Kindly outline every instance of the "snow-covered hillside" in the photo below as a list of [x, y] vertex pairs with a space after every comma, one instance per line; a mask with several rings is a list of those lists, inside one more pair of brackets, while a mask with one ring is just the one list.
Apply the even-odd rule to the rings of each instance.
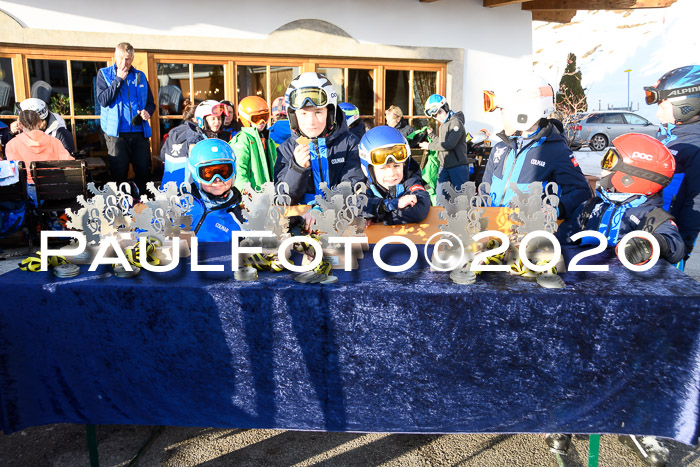
[[693, 64], [700, 64], [700, 44], [698, 30], [698, 19], [700, 15], [700, 0], [680, 0], [666, 9], [640, 9], [636, 10], [580, 12], [567, 24], [533, 22], [533, 55], [534, 71], [543, 76], [556, 88], [565, 67], [568, 53], [573, 52], [577, 57], [577, 64], [581, 69], [584, 86], [587, 90], [589, 109], [627, 106], [628, 74], [624, 71], [630, 69], [630, 100], [635, 111], [639, 107], [638, 113], [654, 122], [659, 122], [655, 115], [656, 106], [647, 106], [644, 102], [643, 86], [653, 85], [665, 72], [678, 67]]

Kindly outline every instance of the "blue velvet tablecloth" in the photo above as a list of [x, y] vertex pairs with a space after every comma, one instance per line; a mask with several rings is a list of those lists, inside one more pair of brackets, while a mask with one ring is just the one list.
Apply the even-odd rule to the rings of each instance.
[[[226, 264], [226, 273], [191, 273], [187, 260], [176, 272], [157, 274], [144, 271], [130, 280], [113, 277], [106, 266], [71, 279], [59, 279], [51, 274], [16, 271], [0, 276], [0, 428], [8, 433], [30, 426], [61, 422], [396, 432], [557, 432], [654, 434], [693, 444], [698, 439], [700, 388], [700, 284], [662, 261], [645, 273], [630, 272], [608, 254], [589, 259], [610, 264], [610, 272], [563, 273], [567, 288], [551, 291], [506, 273], [486, 273], [471, 287], [453, 284], [446, 273], [430, 273], [422, 260], [408, 272], [391, 274], [378, 269], [367, 252], [357, 272], [336, 271], [340, 279], [336, 285], [310, 285], [293, 282], [291, 273], [262, 273], [259, 282], [241, 283], [232, 279], [229, 245], [202, 245], [206, 264]], [[384, 257], [400, 264], [408, 254], [404, 246], [388, 246]], [[564, 249], [565, 258], [577, 250]]]

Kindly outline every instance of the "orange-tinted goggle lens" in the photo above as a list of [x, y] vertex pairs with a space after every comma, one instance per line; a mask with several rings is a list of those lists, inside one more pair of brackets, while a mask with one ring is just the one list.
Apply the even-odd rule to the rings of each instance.
[[495, 93], [491, 91], [483, 90], [484, 110], [486, 112], [493, 112], [497, 107], [495, 104]]
[[647, 105], [650, 105], [659, 102], [659, 94], [657, 90], [654, 88], [646, 87], [644, 88], [645, 92], [645, 101]]
[[616, 150], [610, 148], [605, 154], [601, 162], [602, 169], [610, 171], [614, 170], [620, 160], [620, 158]]
[[234, 173], [233, 163], [222, 163], [218, 164], [204, 166], [199, 168], [199, 176], [203, 181], [208, 183], [212, 181], [217, 175], [225, 182], [231, 179]]
[[263, 121], [267, 122], [269, 120], [270, 114], [267, 112], [263, 113], [257, 114], [256, 115], [252, 115], [251, 118], [252, 123], [257, 124], [258, 124]]

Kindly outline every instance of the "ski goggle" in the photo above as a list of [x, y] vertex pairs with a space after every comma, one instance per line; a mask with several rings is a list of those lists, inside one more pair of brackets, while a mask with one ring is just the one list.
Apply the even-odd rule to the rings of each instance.
[[224, 115], [228, 116], [229, 114], [228, 107], [224, 104], [217, 104], [212, 106], [211, 111], [211, 115], [214, 116], [220, 116]]
[[220, 162], [213, 164], [198, 167], [198, 175], [201, 180], [206, 183], [212, 183], [217, 176], [223, 183], [229, 181], [235, 174], [234, 163], [230, 161], [228, 162]]
[[622, 159], [614, 148], [609, 148], [603, 157], [601, 161], [601, 168], [610, 171], [614, 171], [616, 166], [619, 164]]
[[296, 89], [291, 92], [289, 96], [289, 107], [294, 110], [299, 109], [305, 106], [310, 105], [317, 107], [325, 107], [328, 103], [328, 95], [322, 88], [302, 88], [300, 89]]
[[263, 121], [266, 122], [268, 121], [270, 116], [269, 112], [263, 112], [265, 113], [261, 113], [254, 115], [250, 116], [250, 121], [254, 124], [258, 124]]
[[491, 112], [495, 111], [498, 107], [495, 103], [495, 94], [493, 91], [483, 90], [483, 103], [485, 112]]
[[382, 147], [370, 151], [370, 158], [372, 166], [383, 167], [389, 162], [389, 159], [393, 159], [397, 163], [403, 163], [408, 159], [409, 155], [408, 151], [405, 145], [401, 144], [399, 144], [389, 147]]
[[426, 115], [432, 118], [435, 118], [436, 115], [442, 107], [443, 106], [439, 106], [435, 105], [426, 109]]
[[666, 90], [660, 90], [655, 87], [644, 87], [645, 95], [645, 102], [649, 105], [654, 104], [673, 97], [682, 97], [690, 95], [700, 94], [700, 85], [693, 85], [684, 87]]

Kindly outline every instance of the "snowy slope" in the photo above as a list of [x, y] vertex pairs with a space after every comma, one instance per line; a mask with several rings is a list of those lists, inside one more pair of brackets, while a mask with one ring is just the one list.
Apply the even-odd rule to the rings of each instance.
[[565, 67], [568, 53], [573, 52], [577, 57], [577, 65], [581, 68], [583, 85], [587, 89], [589, 110], [602, 108], [627, 106], [627, 74], [624, 70], [630, 69], [630, 100], [635, 111], [639, 105], [638, 113], [656, 123], [656, 106], [647, 106], [644, 102], [643, 86], [651, 86], [666, 72], [678, 67], [693, 64], [700, 64], [700, 42], [698, 38], [698, 19], [700, 15], [700, 0], [679, 0], [670, 7], [663, 9], [640, 9], [636, 10], [579, 12], [568, 24], [533, 22], [533, 70], [543, 76], [556, 88]]

